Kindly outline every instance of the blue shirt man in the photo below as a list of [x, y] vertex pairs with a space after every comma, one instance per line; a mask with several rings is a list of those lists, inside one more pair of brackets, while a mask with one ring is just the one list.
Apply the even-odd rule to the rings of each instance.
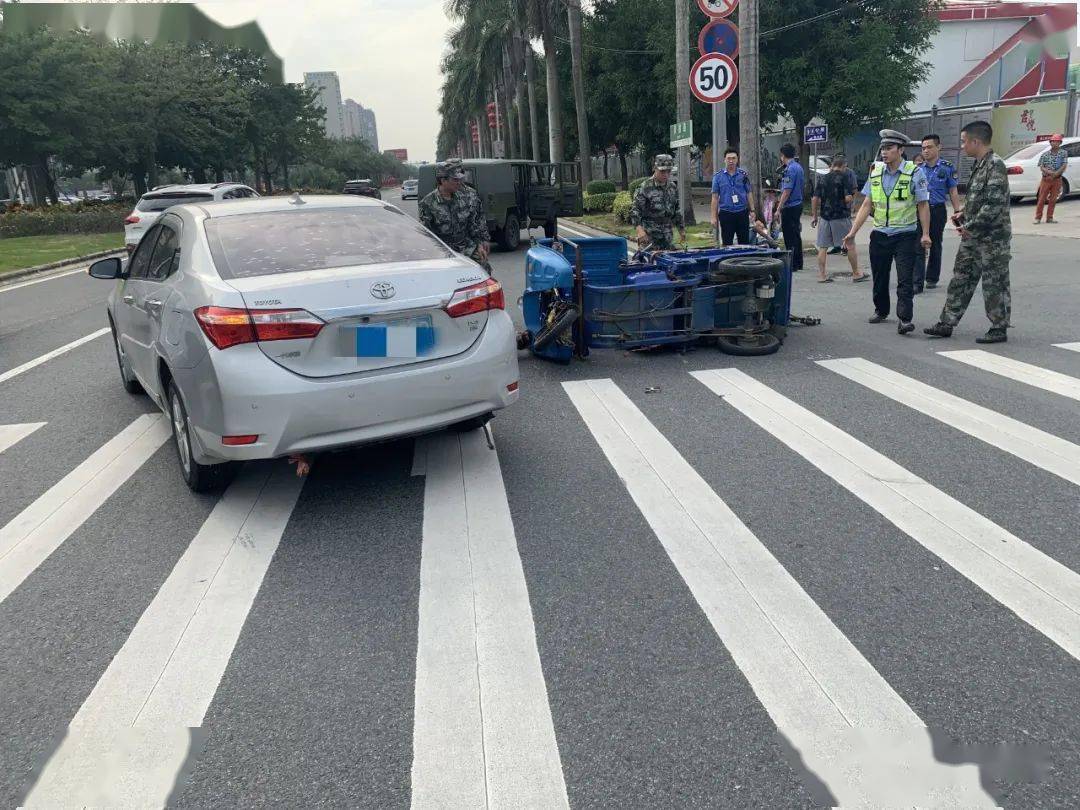
[[950, 190], [957, 188], [957, 176], [956, 169], [948, 160], [938, 158], [932, 165], [929, 161], [923, 163], [921, 170], [926, 179], [929, 192], [929, 201], [931, 205], [944, 205], [950, 194]]
[[[930, 194], [926, 176], [922, 171], [916, 170], [912, 178], [912, 187], [916, 202], [929, 202]], [[890, 171], [888, 164], [883, 164], [882, 187], [887, 195], [891, 193], [900, 175], [904, 161], [900, 160], [894, 171]], [[913, 232], [919, 229], [918, 221], [909, 225], [876, 227], [872, 230], [891, 236], [900, 233]], [[864, 197], [870, 198], [870, 182], [869, 177], [861, 190]]]
[[791, 191], [783, 207], [787, 208], [797, 206], [801, 207], [803, 202], [804, 170], [797, 158], [792, 158], [786, 162], [783, 173], [781, 185], [781, 191]]
[[727, 168], [716, 173], [713, 178], [712, 189], [712, 194], [717, 195], [717, 210], [732, 213], [739, 213], [748, 210], [751, 190], [751, 185], [748, 173], [741, 167], [735, 166], [734, 171]]

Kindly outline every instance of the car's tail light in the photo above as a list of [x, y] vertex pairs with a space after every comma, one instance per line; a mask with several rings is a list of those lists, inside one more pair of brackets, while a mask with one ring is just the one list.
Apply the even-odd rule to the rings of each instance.
[[304, 309], [253, 310], [210, 306], [196, 309], [193, 314], [206, 335], [219, 350], [248, 342], [314, 338], [325, 323]]
[[1019, 175], [1024, 173], [1023, 166], [1015, 165], [1007, 168], [1007, 175]]
[[125, 225], [137, 224], [140, 220], [139, 216], [133, 214], [127, 217], [124, 221]]
[[456, 290], [446, 307], [446, 311], [450, 317], [455, 318], [488, 310], [505, 308], [505, 302], [503, 289], [500, 283], [490, 278], [477, 284]]
[[513, 392], [518, 391], [519, 387], [519, 382], [516, 381], [506, 386], [508, 392]]
[[241, 446], [254, 444], [258, 438], [258, 434], [253, 435], [244, 435], [222, 436], [222, 444], [226, 446]]

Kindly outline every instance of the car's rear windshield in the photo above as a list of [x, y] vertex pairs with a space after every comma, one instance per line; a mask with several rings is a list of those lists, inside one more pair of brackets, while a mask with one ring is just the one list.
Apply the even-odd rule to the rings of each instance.
[[1048, 148], [1048, 144], [1043, 142], [1037, 142], [1026, 146], [1010, 154], [1004, 159], [1025, 160], [1035, 157]]
[[160, 212], [174, 205], [192, 202], [204, 202], [213, 201], [213, 195], [205, 193], [180, 193], [178, 194], [148, 197], [144, 196], [137, 205], [135, 210], [149, 212]]
[[453, 254], [417, 222], [396, 211], [380, 207], [280, 211], [213, 218], [206, 221], [205, 226], [212, 255], [219, 273], [225, 279], [269, 275], [339, 267], [445, 258]]

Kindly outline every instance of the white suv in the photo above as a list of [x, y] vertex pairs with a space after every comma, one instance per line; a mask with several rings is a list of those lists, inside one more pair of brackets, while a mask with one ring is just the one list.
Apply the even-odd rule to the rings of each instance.
[[[1011, 201], [1015, 204], [1025, 197], [1037, 196], [1042, 174], [1038, 168], [1038, 159], [1051, 147], [1047, 141], [1040, 141], [1021, 148], [1003, 159], [1008, 170]], [[1071, 193], [1080, 192], [1080, 137], [1068, 137], [1063, 139], [1061, 148], [1066, 152], [1068, 163], [1064, 174], [1060, 199]]]
[[208, 184], [170, 185], [156, 187], [142, 196], [133, 210], [125, 220], [125, 244], [128, 254], [132, 253], [144, 234], [160, 217], [167, 208], [177, 204], [248, 198], [256, 198], [260, 196], [254, 189], [242, 184], [230, 182]]

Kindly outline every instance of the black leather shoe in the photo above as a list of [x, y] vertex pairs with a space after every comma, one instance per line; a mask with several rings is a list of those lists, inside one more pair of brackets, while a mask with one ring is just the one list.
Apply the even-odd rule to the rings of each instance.
[[915, 330], [914, 324], [910, 322], [905, 322], [901, 321], [898, 325], [897, 330], [898, 334], [903, 335], [907, 334]]
[[887, 321], [887, 316], [876, 313], [867, 321], [872, 324], [882, 323]]
[[948, 324], [940, 322], [932, 326], [924, 328], [924, 334], [933, 337], [947, 338], [952, 336], [953, 332], [953, 327]]
[[974, 342], [981, 344], [990, 344], [1007, 342], [1006, 329], [992, 328], [984, 335], [976, 338]]
[[923, 288], [917, 288], [913, 290], [913, 294], [916, 295], [923, 294], [924, 290]]
[[929, 289], [933, 289], [937, 287], [938, 286], [937, 282], [926, 282], [925, 284], [925, 288]]

